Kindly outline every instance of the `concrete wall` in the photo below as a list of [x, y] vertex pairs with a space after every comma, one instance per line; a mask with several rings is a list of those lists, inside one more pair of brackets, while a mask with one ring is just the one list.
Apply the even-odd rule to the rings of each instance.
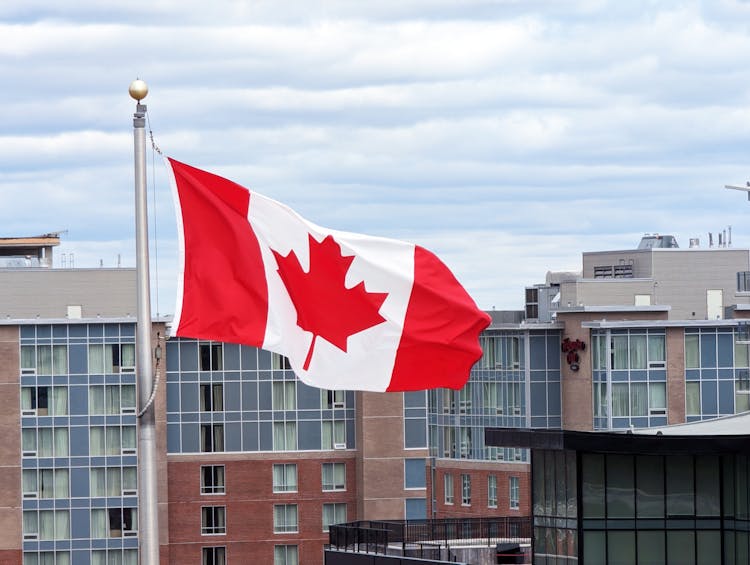
[[[583, 279], [561, 284], [560, 307], [583, 305], [633, 305], [637, 294], [651, 294], [651, 305], [671, 305], [669, 318], [676, 320], [706, 320], [708, 315], [706, 290], [710, 289], [723, 290], [723, 307], [750, 303], [750, 295], [746, 293], [738, 294], [736, 287], [736, 276], [738, 272], [750, 270], [750, 255], [747, 249], [717, 248], [710, 249], [693, 248], [689, 249], [660, 249], [633, 251], [586, 253], [583, 257]], [[633, 278], [593, 278], [595, 265], [617, 265], [622, 258], [626, 263], [633, 258]]]
[[136, 269], [41, 269], [0, 270], [0, 319], [8, 318], [15, 319], [51, 318], [65, 319], [68, 315], [68, 306], [80, 306], [82, 318], [136, 316]]
[[650, 278], [652, 275], [651, 254], [651, 250], [624, 250], [620, 251], [585, 252], [582, 259], [583, 263], [583, 278], [594, 278], [594, 268], [598, 266], [613, 266], [623, 264], [633, 264], [633, 278]]
[[707, 319], [707, 289], [721, 289], [723, 293], [723, 303], [725, 307], [736, 303], [748, 303], [750, 297], [736, 295], [736, 276], [737, 272], [750, 270], [750, 258], [746, 249], [721, 249], [654, 250], [654, 277], [658, 282], [658, 303], [672, 305], [670, 319], [694, 319], [703, 320]]
[[571, 283], [563, 283], [561, 290], [560, 308], [566, 308], [569, 304], [573, 307], [580, 305], [590, 306], [621, 305], [634, 306], [636, 295], [651, 295], [651, 304], [669, 304], [669, 302], [659, 302], [658, 294], [654, 290], [654, 282], [649, 279], [634, 279], [616, 278], [606, 279], [593, 279], [581, 280]]

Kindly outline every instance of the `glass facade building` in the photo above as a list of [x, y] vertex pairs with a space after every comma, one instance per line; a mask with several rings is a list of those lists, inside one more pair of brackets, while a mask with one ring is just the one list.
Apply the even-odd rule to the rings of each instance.
[[491, 326], [479, 337], [484, 354], [471, 371], [469, 380], [461, 390], [437, 389], [428, 392], [429, 414], [430, 455], [438, 458], [517, 462], [528, 462], [528, 453], [523, 449], [486, 446], [484, 440], [484, 429], [488, 427], [533, 427], [559, 429], [561, 420], [560, 361], [561, 333], [559, 329], [544, 329], [532, 330], [522, 329], [519, 324], [518, 329], [495, 329]]
[[134, 351], [134, 323], [91, 323], [29, 324], [20, 326], [20, 421], [22, 515], [23, 563], [30, 565], [137, 565], [138, 521]]
[[[542, 565], [572, 563], [606, 563], [611, 565], [658, 564], [679, 565], [746, 564], [750, 562], [750, 511], [748, 454], [720, 452], [704, 438], [682, 446], [665, 437], [658, 444], [625, 445], [618, 437], [607, 437], [611, 443], [609, 453], [602, 449], [601, 439], [596, 446], [586, 446], [586, 438], [573, 440], [578, 449], [551, 450], [533, 449], [533, 465], [534, 563]], [[723, 449], [746, 451], [747, 439], [726, 442]]]
[[295, 451], [313, 451], [355, 448], [355, 405], [353, 392], [323, 390], [308, 386], [297, 380], [284, 357], [252, 347], [216, 342], [203, 342], [187, 339], [172, 339], [167, 342], [167, 433], [169, 454]]

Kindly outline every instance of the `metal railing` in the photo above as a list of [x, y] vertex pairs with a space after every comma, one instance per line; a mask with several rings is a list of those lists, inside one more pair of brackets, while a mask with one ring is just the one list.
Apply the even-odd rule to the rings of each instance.
[[330, 526], [329, 533], [330, 547], [350, 551], [388, 555], [388, 549], [398, 547], [400, 555], [426, 556], [444, 548], [449, 551], [451, 547], [471, 545], [485, 545], [490, 548], [499, 542], [516, 543], [528, 542], [531, 537], [531, 519], [527, 517], [483, 517], [481, 518], [448, 518], [444, 519], [360, 521]]

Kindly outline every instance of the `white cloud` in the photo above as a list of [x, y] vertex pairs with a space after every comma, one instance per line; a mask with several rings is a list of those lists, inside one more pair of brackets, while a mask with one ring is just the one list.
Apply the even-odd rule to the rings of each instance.
[[[132, 100], [127, 97], [127, 84], [138, 75], [149, 82], [149, 124], [160, 147], [175, 158], [206, 168], [286, 202], [320, 225], [418, 241], [447, 260], [483, 307], [521, 308], [523, 286], [541, 281], [547, 271], [576, 269], [583, 250], [635, 246], [642, 232], [674, 233], [684, 247], [689, 239], [733, 224], [735, 245], [749, 244], [742, 195], [724, 194], [721, 185], [746, 179], [750, 89], [750, 41], [744, 23], [750, 10], [745, 2], [583, 0], [563, 3], [549, 0], [328, 2], [214, 2], [210, 10], [192, 0], [66, 3], [33, 0], [0, 4], [0, 70], [12, 90], [4, 102], [4, 127], [0, 135], [0, 235], [24, 235], [69, 229], [63, 240], [81, 267], [131, 260], [133, 244]], [[171, 196], [157, 155], [156, 159], [155, 185], [163, 280], [173, 270], [175, 238]]]

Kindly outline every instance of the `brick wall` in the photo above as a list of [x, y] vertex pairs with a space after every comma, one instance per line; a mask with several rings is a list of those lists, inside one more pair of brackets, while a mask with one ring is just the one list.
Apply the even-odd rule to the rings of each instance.
[[[501, 516], [530, 516], [530, 466], [526, 464], [517, 464], [482, 462], [470, 462], [446, 460], [438, 460], [435, 476], [435, 515], [428, 507], [428, 518], [447, 518]], [[519, 477], [519, 509], [510, 509], [510, 476]], [[488, 475], [494, 475], [497, 479], [497, 507], [488, 507]], [[454, 504], [445, 504], [444, 477], [447, 473], [453, 475], [454, 495]], [[471, 481], [471, 505], [462, 505], [462, 474], [469, 474]], [[432, 488], [430, 473], [428, 473], [428, 493]], [[430, 505], [430, 497], [428, 497], [428, 505]]]
[[[353, 453], [349, 458], [297, 457], [282, 458], [280, 454], [259, 454], [242, 458], [229, 459], [218, 456], [185, 458], [179, 456], [171, 457], [168, 466], [169, 494], [169, 563], [180, 564], [199, 561], [202, 546], [226, 546], [227, 563], [273, 563], [274, 545], [298, 545], [300, 563], [322, 565], [324, 543], [328, 543], [328, 534], [322, 531], [322, 504], [335, 502], [347, 504], [347, 521], [355, 520], [357, 512], [356, 504], [355, 463]], [[200, 466], [208, 464], [225, 465], [225, 495], [200, 495]], [[289, 493], [273, 493], [273, 463], [297, 463], [298, 491]], [[346, 491], [322, 492], [321, 467], [322, 462], [346, 462]], [[226, 506], [226, 535], [201, 535], [201, 510], [202, 506]], [[298, 505], [298, 532], [278, 534], [273, 532], [274, 504], [292, 503]]]
[[21, 542], [22, 536], [21, 499], [20, 434], [19, 426], [20, 418], [20, 386], [19, 333], [18, 326], [0, 326], [0, 435], [3, 439], [0, 443], [0, 563], [10, 565], [21, 564]]

